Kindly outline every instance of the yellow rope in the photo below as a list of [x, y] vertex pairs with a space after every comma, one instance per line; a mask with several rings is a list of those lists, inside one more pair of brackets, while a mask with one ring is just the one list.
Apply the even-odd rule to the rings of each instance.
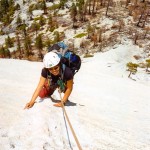
[[63, 104], [61, 93], [59, 92], [61, 100], [62, 108], [63, 110], [69, 125], [75, 140], [79, 150], [83, 150], [82, 149], [76, 135], [74, 131], [68, 116], [64, 106], [64, 102]]

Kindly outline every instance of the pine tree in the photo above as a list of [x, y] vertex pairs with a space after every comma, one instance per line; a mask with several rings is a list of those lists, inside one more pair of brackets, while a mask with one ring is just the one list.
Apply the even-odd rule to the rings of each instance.
[[37, 38], [37, 33], [40, 28], [40, 25], [36, 22], [34, 21], [31, 26], [31, 28], [34, 32], [35, 30], [36, 36]]
[[46, 47], [50, 47], [52, 43], [52, 42], [48, 37], [47, 40], [45, 42]]
[[19, 34], [20, 33], [16, 32], [16, 38], [17, 48], [17, 52], [18, 50], [20, 54], [20, 58], [22, 54], [21, 47], [20, 39]]
[[39, 23], [41, 27], [42, 26], [45, 24], [45, 20], [42, 14], [39, 19]]
[[8, 25], [11, 21], [11, 18], [9, 14], [7, 13], [3, 18], [2, 20], [4, 24], [4, 25]]
[[110, 4], [112, 0], [108, 0], [107, 5], [106, 14], [104, 15], [108, 16], [108, 11]]
[[7, 49], [7, 48], [2, 46], [0, 49], [0, 57], [5, 58], [10, 58], [11, 56], [9, 49]]
[[93, 3], [92, 13], [94, 16], [95, 12], [96, 4], [96, 0], [94, 0]]
[[26, 29], [27, 25], [25, 24], [25, 20], [23, 20], [23, 22], [21, 26], [19, 28], [23, 33], [24, 37], [28, 36], [27, 35], [27, 30]]
[[17, 22], [16, 20], [17, 25], [21, 25], [22, 24], [22, 20], [20, 16], [20, 13], [17, 18]]
[[41, 58], [43, 58], [42, 52], [43, 46], [42, 35], [40, 34], [36, 37], [36, 41], [35, 45], [39, 51], [39, 58], [43, 59]]
[[146, 61], [146, 65], [147, 69], [146, 67], [146, 72], [150, 72], [149, 70], [150, 66], [150, 59], [147, 59]]
[[15, 6], [13, 5], [15, 4], [14, 0], [9, 0], [8, 3], [9, 7]]
[[51, 13], [50, 15], [49, 13], [48, 20], [48, 24], [51, 26], [53, 22], [52, 17]]
[[55, 33], [54, 31], [55, 38], [54, 39], [54, 43], [56, 43], [60, 41], [60, 36], [58, 31], [56, 31]]
[[5, 57], [10, 58], [11, 58], [11, 55], [9, 49], [5, 49]]
[[137, 72], [137, 68], [139, 65], [135, 63], [129, 62], [128, 64], [127, 62], [128, 71], [130, 72], [128, 76], [130, 79], [131, 74], [135, 74]]
[[8, 25], [11, 21], [12, 19], [11, 18], [15, 11], [16, 7], [13, 5], [15, 4], [13, 0], [1, 0], [0, 3], [0, 21], [1, 21], [5, 24], [3, 25]]
[[0, 57], [5, 58], [5, 50], [3, 46], [0, 48]]
[[30, 36], [26, 36], [24, 40], [24, 43], [25, 55], [28, 59], [29, 55], [31, 55], [32, 46], [31, 45], [31, 40]]
[[89, 5], [88, 10], [88, 14], [91, 15], [91, 5], [92, 7], [91, 2], [93, 0], [88, 0], [88, 7]]
[[90, 38], [90, 35], [93, 31], [93, 29], [90, 23], [89, 23], [87, 27], [88, 38]]
[[6, 14], [8, 10], [9, 6], [9, 4], [8, 0], [1, 0], [0, 2], [1, 8], [3, 13]]
[[7, 48], [9, 48], [13, 47], [13, 43], [12, 39], [8, 36], [5, 40], [5, 44]]
[[71, 17], [73, 21], [73, 26], [74, 28], [74, 24], [77, 20], [76, 19], [77, 12], [77, 8], [75, 4], [76, 3], [73, 3], [71, 9]]
[[33, 12], [32, 14], [33, 9], [32, 6], [33, 5], [29, 6], [28, 11], [28, 16], [29, 14], [31, 21], [33, 18], [32, 19]]
[[68, 1], [66, 0], [61, 0], [60, 3], [60, 8], [64, 9], [65, 3]]
[[84, 17], [84, 0], [78, 0], [77, 7], [78, 5], [78, 10], [80, 18], [81, 21], [85, 20], [83, 19]]
[[28, 42], [26, 38], [25, 37], [24, 46], [24, 52], [26, 57], [28, 58], [29, 56], [29, 51]]
[[43, 11], [44, 9], [44, 14], [47, 14], [47, 9], [46, 2], [47, 1], [43, 0], [42, 7]]
[[20, 10], [20, 6], [17, 2], [16, 6], [16, 10]]

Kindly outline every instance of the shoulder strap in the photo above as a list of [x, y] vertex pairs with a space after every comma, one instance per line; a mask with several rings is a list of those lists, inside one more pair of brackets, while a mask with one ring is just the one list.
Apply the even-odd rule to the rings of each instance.
[[64, 80], [64, 76], [65, 68], [66, 68], [65, 64], [62, 63], [61, 75], [61, 79]]
[[51, 78], [51, 74], [48, 70], [47, 72], [47, 79], [50, 79]]
[[64, 56], [64, 57], [68, 59], [68, 64], [70, 68], [71, 58], [72, 52], [68, 50], [67, 50]]
[[48, 70], [47, 73], [47, 78], [48, 86], [50, 86], [51, 78], [51, 74]]

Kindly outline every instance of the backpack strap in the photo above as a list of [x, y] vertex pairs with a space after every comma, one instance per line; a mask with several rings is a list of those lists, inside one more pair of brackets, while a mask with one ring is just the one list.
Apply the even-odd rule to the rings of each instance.
[[62, 66], [61, 71], [61, 79], [64, 80], [64, 74], [66, 66], [66, 65], [62, 63], [61, 66]]
[[68, 64], [70, 68], [71, 58], [72, 52], [69, 50], [68, 49], [65, 53], [64, 57], [68, 59]]
[[61, 92], [64, 92], [66, 88], [64, 78], [65, 66], [66, 68], [65, 64], [61, 64], [61, 76], [57, 82], [58, 86], [59, 84], [59, 90], [60, 88]]
[[52, 78], [51, 79], [51, 74], [48, 70], [47, 73], [47, 78], [49, 88], [50, 86], [50, 82]]

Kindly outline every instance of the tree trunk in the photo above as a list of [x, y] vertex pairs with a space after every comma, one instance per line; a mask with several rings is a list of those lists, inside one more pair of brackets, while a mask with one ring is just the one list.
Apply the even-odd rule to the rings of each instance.
[[91, 0], [89, 0], [89, 15], [91, 15]]
[[93, 3], [93, 7], [92, 14], [94, 14], [95, 6], [96, 0], [94, 0]]
[[130, 78], [132, 72], [130, 70], [129, 76], [128, 74], [128, 78]]
[[137, 44], [138, 36], [136, 33], [135, 37], [134, 44]]
[[108, 0], [107, 9], [106, 10], [106, 14], [104, 15], [108, 16], [108, 11], [110, 4], [111, 0]]
[[103, 0], [100, 0], [100, 6], [103, 6]]

